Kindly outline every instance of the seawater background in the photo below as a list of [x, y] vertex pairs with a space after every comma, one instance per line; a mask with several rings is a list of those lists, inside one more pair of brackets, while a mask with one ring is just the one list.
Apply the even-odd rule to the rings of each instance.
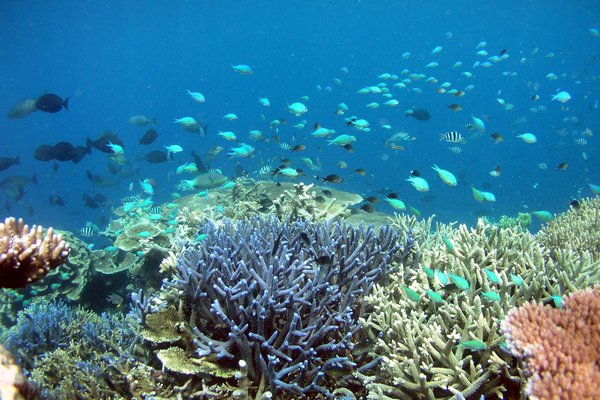
[[[156, 202], [167, 202], [178, 180], [189, 176], [173, 175], [178, 162], [153, 165], [135, 159], [151, 150], [163, 150], [163, 145], [180, 144], [186, 150], [175, 159], [190, 162], [189, 151], [203, 152], [218, 144], [228, 150], [232, 144], [215, 135], [218, 130], [231, 130], [257, 150], [253, 159], [240, 161], [249, 172], [265, 164], [279, 165], [268, 158], [291, 157], [294, 166], [309, 170], [297, 160], [298, 156], [318, 157], [323, 165], [319, 175], [338, 173], [346, 180], [336, 188], [365, 194], [385, 186], [427, 216], [434, 213], [443, 221], [473, 222], [481, 212], [494, 217], [530, 210], [565, 211], [570, 197], [591, 195], [587, 182], [600, 184], [598, 140], [598, 55], [600, 39], [589, 34], [588, 28], [600, 28], [600, 5], [595, 1], [519, 1], [474, 3], [469, 1], [314, 1], [292, 2], [254, 1], [126, 1], [0, 1], [0, 110], [8, 111], [16, 101], [48, 91], [70, 98], [70, 110], [51, 115], [39, 111], [22, 120], [0, 119], [0, 156], [21, 156], [22, 164], [0, 173], [0, 180], [7, 176], [36, 174], [40, 184], [28, 186], [25, 198], [16, 205], [0, 190], [0, 204], [10, 201], [12, 209], [1, 214], [25, 217], [26, 221], [76, 231], [87, 222], [111, 217], [110, 207], [93, 210], [83, 207], [82, 194], [104, 193], [118, 206], [122, 197], [140, 192], [136, 178], [136, 191], [127, 191], [131, 179], [122, 180], [117, 188], [97, 189], [85, 178], [85, 171], [106, 175], [107, 155], [96, 151], [78, 164], [62, 163], [55, 174], [49, 164], [33, 159], [36, 146], [64, 141], [80, 144], [106, 130], [116, 131], [125, 142], [125, 153], [143, 177], [157, 180]], [[423, 88], [424, 94], [390, 88], [400, 106], [369, 111], [364, 105], [372, 101], [385, 101], [381, 96], [356, 94], [357, 89], [378, 83], [377, 76], [385, 72], [399, 74], [404, 69], [437, 77], [438, 85], [421, 82], [409, 86]], [[465, 131], [471, 116], [491, 115], [487, 134], [466, 144], [461, 155], [451, 154], [437, 135], [452, 130]], [[281, 150], [275, 143], [253, 143], [247, 140], [247, 131], [258, 128], [270, 137], [269, 122], [278, 117], [290, 121], [279, 132], [282, 142], [307, 144], [305, 153], [295, 154]], [[306, 138], [315, 123], [357, 136], [355, 155], [326, 145], [323, 139]], [[126, 120], [135, 113], [157, 118], [158, 141], [148, 147], [137, 145], [146, 128], [127, 125]], [[333, 112], [341, 101], [350, 107], [350, 113], [371, 121], [372, 133], [352, 131]], [[491, 56], [507, 48], [510, 59], [488, 68], [470, 68], [477, 59], [475, 46], [484, 39]], [[209, 124], [209, 135], [204, 138], [186, 132], [171, 122], [187, 115]], [[418, 138], [397, 155], [382, 145], [386, 137], [401, 130]], [[574, 144], [572, 136], [560, 137], [554, 130], [561, 127], [578, 132], [589, 126], [596, 134], [584, 148]], [[413, 168], [420, 169], [432, 188], [428, 194], [417, 193], [405, 179]], [[460, 89], [472, 83], [476, 88], [461, 99], [434, 93], [444, 80]], [[446, 188], [430, 168], [435, 163], [459, 176], [459, 187]], [[498, 202], [478, 205], [472, 197], [469, 183], [494, 193]], [[308, 113], [300, 119], [288, 113], [287, 104], [309, 95]], [[404, 117], [404, 110], [413, 106], [430, 110], [433, 118], [427, 123]], [[573, 97], [565, 111], [549, 97], [558, 90], [568, 90]], [[223, 155], [213, 165], [232, 177], [237, 162]], [[538, 135], [538, 144], [528, 146], [513, 136], [528, 131]], [[232, 72], [231, 64], [249, 64], [255, 72], [244, 77]], [[186, 94], [186, 89], [203, 92], [208, 102], [196, 105]], [[57, 193], [67, 202], [64, 208], [47, 205], [50, 193]], [[539, 82], [540, 101], [533, 104], [527, 82]], [[504, 111], [495, 101], [498, 96], [516, 105], [513, 111]], [[497, 145], [486, 135], [493, 132], [502, 132], [506, 142]], [[509, 123], [525, 114], [530, 121], [513, 129]], [[500, 178], [491, 178], [487, 173], [498, 164], [504, 169]], [[456, 113], [445, 109], [449, 103], [460, 103], [465, 110]], [[547, 105], [546, 113], [530, 114], [529, 107]], [[355, 176], [352, 168], [365, 168], [372, 177]], [[299, 132], [291, 126], [305, 118], [308, 127]], [[263, 109], [256, 100], [268, 96], [272, 107]], [[544, 77], [550, 72], [567, 75], [552, 82]], [[240, 120], [227, 122], [221, 116], [232, 111]], [[577, 125], [561, 120], [573, 115], [584, 121]], [[437, 57], [429, 54], [436, 45], [445, 48]], [[441, 64], [431, 71], [423, 68], [431, 60]], [[566, 171], [555, 170], [562, 160], [570, 163]], [[461, 78], [461, 71], [473, 71], [474, 79]], [[335, 166], [340, 159], [350, 166], [344, 171]], [[316, 85], [331, 86], [332, 92], [317, 91]], [[546, 162], [549, 170], [538, 170], [537, 162]], [[515, 71], [516, 77], [501, 76], [502, 71]], [[413, 54], [407, 61], [400, 57], [406, 50]], [[393, 125], [391, 132], [380, 127], [384, 122]], [[582, 149], [590, 155], [587, 163], [581, 158]], [[376, 205], [377, 209], [390, 212], [389, 205]], [[463, 61], [463, 67], [455, 71], [454, 62]], [[349, 68], [347, 76], [339, 73], [341, 67]], [[342, 86], [336, 86], [332, 79], [341, 78]], [[433, 201], [423, 202], [425, 195], [433, 196]], [[549, 51], [557, 56], [545, 58]]]

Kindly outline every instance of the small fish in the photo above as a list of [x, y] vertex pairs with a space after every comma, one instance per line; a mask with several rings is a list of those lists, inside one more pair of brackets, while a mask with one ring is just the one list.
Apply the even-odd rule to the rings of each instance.
[[373, 213], [375, 210], [373, 206], [367, 203], [368, 204], [362, 204], [364, 205], [360, 206], [360, 209], [368, 213]]
[[50, 93], [46, 93], [39, 97], [36, 101], [35, 106], [37, 110], [49, 113], [54, 113], [58, 112], [64, 108], [64, 109], [68, 111], [68, 107], [69, 97], [64, 100], [59, 96], [55, 94]]
[[579, 201], [575, 199], [571, 199], [569, 203], [569, 206], [577, 210], [580, 208], [580, 203]]
[[568, 166], [568, 163], [566, 162], [562, 162], [557, 166], [557, 170], [562, 171], [566, 170]]
[[458, 146], [455, 146], [447, 148], [454, 154], [458, 154], [462, 153], [462, 148]]
[[501, 169], [499, 165], [497, 165], [493, 170], [488, 173], [493, 177], [497, 177], [500, 176], [501, 172]]
[[336, 183], [341, 183], [343, 180], [343, 178], [338, 175], [334, 174], [330, 174], [325, 177], [321, 177], [315, 176], [315, 179], [320, 180], [323, 182]]
[[410, 175], [417, 177], [418, 177], [422, 174], [421, 173], [419, 170], [415, 169], [414, 169], [410, 171]]
[[362, 176], [366, 176], [367, 174], [366, 170], [365, 170], [361, 168], [358, 168], [354, 170], [357, 174]]
[[466, 138], [459, 132], [455, 131], [451, 131], [444, 134], [440, 134], [440, 141], [445, 141], [451, 143], [459, 143], [463, 144], [466, 143]]
[[462, 110], [462, 106], [459, 104], [451, 104], [446, 107], [449, 109], [455, 111], [460, 111]]
[[380, 202], [380, 198], [376, 196], [370, 196], [363, 199], [367, 201], [373, 204], [378, 203]]
[[85, 226], [79, 230], [80, 235], [86, 237], [91, 237], [95, 235], [95, 231], [94, 231], [93, 227], [89, 226]]
[[147, 130], [144, 134], [139, 140], [139, 144], [142, 145], [147, 145], [153, 143], [158, 137], [158, 133], [154, 128]]
[[493, 133], [489, 136], [497, 143], [499, 143], [503, 142], [504, 138], [503, 137], [500, 133]]
[[299, 152], [305, 150], [305, 145], [301, 144], [299, 144], [295, 146], [290, 150], [294, 152]]

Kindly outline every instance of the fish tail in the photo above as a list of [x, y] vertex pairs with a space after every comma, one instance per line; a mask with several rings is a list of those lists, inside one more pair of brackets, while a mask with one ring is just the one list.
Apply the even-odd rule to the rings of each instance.
[[67, 110], [69, 110], [68, 105], [68, 104], [70, 97], [66, 98], [63, 102], [63, 107]]

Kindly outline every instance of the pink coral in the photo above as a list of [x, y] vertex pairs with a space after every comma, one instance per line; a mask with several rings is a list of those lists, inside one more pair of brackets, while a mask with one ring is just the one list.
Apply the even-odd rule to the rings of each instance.
[[503, 323], [502, 327], [507, 339], [509, 347], [515, 355], [525, 358], [527, 371], [531, 374], [526, 390], [531, 399], [600, 399], [600, 286], [593, 289], [574, 293], [564, 299], [562, 309], [557, 309], [542, 305], [529, 303], [511, 311]]

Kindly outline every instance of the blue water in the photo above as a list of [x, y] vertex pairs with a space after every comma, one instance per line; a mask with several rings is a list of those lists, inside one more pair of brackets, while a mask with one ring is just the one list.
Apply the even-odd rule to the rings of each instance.
[[[590, 28], [600, 29], [600, 5], [595, 1], [521, 1], [491, 3], [399, 1], [206, 2], [118, 1], [0, 1], [0, 110], [8, 111], [16, 101], [50, 92], [70, 98], [70, 110], [52, 114], [37, 112], [21, 120], [0, 119], [0, 157], [20, 156], [22, 164], [0, 173], [0, 180], [12, 175], [37, 176], [38, 185], [27, 185], [25, 197], [17, 202], [0, 190], [1, 214], [24, 217], [28, 221], [75, 231], [90, 221], [99, 224], [109, 219], [123, 196], [141, 193], [137, 178], [122, 179], [115, 188], [95, 188], [86, 177], [86, 170], [107, 176], [107, 156], [95, 150], [78, 164], [63, 161], [55, 173], [51, 163], [32, 158], [37, 145], [69, 141], [78, 146], [106, 129], [117, 133], [125, 143], [125, 154], [141, 177], [156, 180], [155, 202], [168, 201], [181, 175], [174, 175], [178, 163], [192, 161], [189, 151], [203, 152], [218, 144], [228, 150], [232, 145], [216, 135], [217, 130], [230, 130], [257, 149], [252, 159], [228, 159], [225, 150], [212, 166], [233, 177], [237, 160], [251, 173], [263, 165], [278, 166], [280, 157], [291, 158], [293, 167], [308, 170], [297, 158], [304, 155], [321, 161], [321, 171], [308, 172], [307, 182], [314, 182], [313, 175], [339, 174], [345, 179], [337, 188], [364, 194], [379, 190], [399, 192], [399, 197], [426, 216], [436, 213], [440, 220], [473, 223], [478, 215], [487, 214], [491, 217], [533, 210], [565, 211], [570, 199], [592, 195], [587, 183], [600, 184], [598, 60], [600, 38], [589, 33]], [[396, 81], [385, 81], [400, 105], [370, 110], [364, 106], [373, 101], [387, 101], [380, 94], [357, 95], [357, 90], [383, 82], [376, 77], [384, 72], [400, 75], [403, 69], [436, 77], [438, 83], [414, 82], [405, 89], [391, 87]], [[459, 131], [470, 138], [466, 126], [472, 116], [490, 116], [486, 133], [462, 146], [462, 154], [451, 154], [448, 144], [438, 140], [440, 132]], [[355, 154], [327, 146], [325, 140], [308, 137], [315, 123], [358, 137]], [[268, 137], [276, 133], [268, 124], [278, 117], [289, 121], [277, 132], [282, 142], [307, 145], [303, 154], [282, 150], [274, 142], [254, 143], [248, 140], [247, 131], [258, 128]], [[127, 125], [128, 118], [139, 113], [157, 119], [158, 140], [150, 146], [137, 145], [146, 128]], [[186, 151], [175, 156], [176, 161], [152, 166], [138, 157], [169, 144], [180, 144]], [[173, 119], [191, 115], [210, 128], [206, 138], [187, 132], [173, 123]], [[417, 138], [402, 153], [383, 147], [384, 139], [401, 130]], [[485, 40], [490, 57], [505, 49], [510, 58], [485, 68], [472, 65], [487, 58], [475, 55], [477, 44]], [[432, 186], [429, 193], [416, 192], [405, 180], [412, 169], [419, 169]], [[430, 168], [434, 163], [455, 173], [459, 180], [458, 187], [446, 187]], [[343, 118], [353, 115], [369, 120], [372, 130], [369, 134], [346, 128]], [[96, 209], [83, 207], [83, 194], [103, 193], [113, 202]], [[308, 96], [308, 113], [298, 118], [289, 113], [286, 106], [302, 96]], [[479, 204], [473, 199], [469, 184], [496, 194], [495, 203]], [[475, 85], [463, 98], [435, 92], [444, 80], [457, 89]], [[412, 107], [428, 109], [433, 117], [425, 122], [405, 117], [404, 111]], [[529, 146], [514, 137], [523, 132], [535, 132], [539, 142]], [[559, 89], [568, 91], [573, 99], [564, 104], [549, 100]], [[255, 73], [243, 76], [232, 71], [231, 64], [249, 64]], [[208, 101], [197, 105], [186, 95], [186, 89], [202, 92]], [[49, 206], [47, 197], [54, 193], [65, 199], [65, 207]], [[336, 104], [344, 101], [351, 109], [344, 117], [335, 116]], [[500, 131], [506, 140], [496, 145], [487, 135]], [[515, 105], [509, 112], [498, 105], [496, 97]], [[499, 164], [502, 175], [494, 179], [487, 173]], [[291, 127], [303, 118], [309, 123], [302, 131]], [[450, 103], [462, 104], [461, 113], [445, 109]], [[240, 118], [228, 123], [221, 116], [233, 112]], [[269, 97], [271, 108], [263, 108], [257, 98]], [[368, 177], [355, 175], [353, 168], [366, 168]], [[510, 122], [525, 116], [528, 122], [513, 127]], [[529, 108], [544, 105], [548, 111], [532, 113]], [[429, 61], [439, 61], [439, 68], [425, 69]], [[570, 164], [564, 172], [555, 168], [561, 161]], [[585, 127], [594, 131], [594, 137], [581, 136]], [[573, 143], [579, 136], [587, 140], [585, 147]], [[434, 46], [443, 46], [441, 54], [431, 56]], [[377, 210], [391, 212], [390, 206], [379, 204]], [[346, 161], [348, 169], [337, 168], [338, 161]], [[545, 78], [551, 72], [559, 76], [556, 81]], [[474, 74], [472, 79], [461, 76], [465, 70]], [[452, 68], [456, 61], [463, 61], [462, 68]], [[541, 162], [548, 164], [545, 171], [536, 166]], [[403, 52], [412, 52], [409, 59], [402, 59]], [[422, 94], [409, 90], [415, 87], [422, 89]], [[563, 127], [567, 136], [556, 133]], [[380, 125], [391, 124], [391, 131]]]

